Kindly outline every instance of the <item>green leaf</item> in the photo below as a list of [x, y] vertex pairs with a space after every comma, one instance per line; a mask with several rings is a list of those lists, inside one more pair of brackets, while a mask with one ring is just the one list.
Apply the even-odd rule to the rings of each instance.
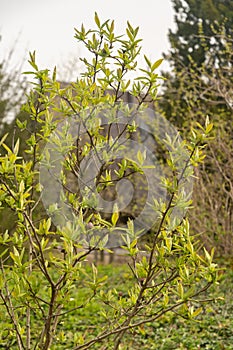
[[37, 71], [39, 71], [38, 67], [35, 62], [35, 51], [33, 52], [29, 52], [30, 60], [28, 60], [29, 64]]
[[193, 317], [197, 317], [202, 311], [203, 310], [201, 306], [200, 308], [196, 309], [193, 313], [192, 315]]
[[164, 297], [163, 302], [165, 308], [168, 304], [169, 302], [169, 297], [167, 293], [164, 295]]
[[207, 125], [206, 128], [205, 132], [206, 134], [210, 133], [210, 132], [213, 128], [213, 123], [211, 123]]
[[151, 68], [151, 61], [146, 57], [148, 56], [144, 55], [144, 58], [149, 68]]
[[8, 254], [9, 248], [7, 248], [1, 252], [0, 255], [0, 259], [2, 259], [5, 255], [7, 252]]
[[128, 36], [131, 41], [135, 40], [134, 39], [133, 35], [129, 29], [127, 27], [126, 31]]
[[22, 130], [26, 128], [27, 122], [27, 120], [26, 120], [22, 122], [18, 119], [16, 119], [16, 123], [18, 127], [18, 128]]
[[114, 30], [114, 19], [111, 23], [109, 31], [112, 33]]
[[183, 286], [181, 282], [179, 282], [178, 285], [178, 292], [181, 299], [182, 301], [184, 296], [184, 291]]
[[2, 145], [8, 153], [8, 154], [12, 154], [12, 152], [10, 148], [4, 143], [2, 143]]
[[97, 278], [98, 271], [95, 265], [95, 264], [92, 263], [92, 268], [93, 278], [94, 284], [96, 282], [96, 278]]
[[119, 212], [117, 206], [116, 206], [112, 215], [111, 219], [113, 226], [115, 226], [119, 218]]
[[165, 240], [166, 246], [169, 252], [171, 252], [172, 244], [172, 238], [170, 237], [166, 237]]
[[19, 193], [23, 193], [25, 189], [25, 185], [23, 180], [21, 180], [19, 187]]
[[152, 65], [151, 70], [153, 71], [160, 66], [163, 61], [163, 59], [160, 59], [158, 60]]
[[137, 158], [140, 165], [141, 166], [142, 166], [146, 158], [146, 150], [143, 151], [143, 154], [139, 149], [137, 153]]
[[55, 81], [56, 81], [56, 66], [55, 66], [53, 71], [52, 80]]
[[17, 155], [19, 150], [19, 139], [17, 139], [16, 143], [13, 150], [14, 154]]
[[97, 12], [95, 12], [95, 13], [94, 19], [96, 24], [100, 29], [100, 22], [99, 18], [97, 14]]
[[208, 263], [212, 263], [213, 257], [213, 256], [209, 254], [205, 247], [203, 249], [205, 254], [206, 260], [207, 258]]
[[46, 228], [46, 232], [48, 232], [51, 226], [51, 218], [48, 218], [45, 224]]
[[3, 144], [6, 139], [8, 135], [8, 133], [4, 135], [0, 141], [0, 146]]

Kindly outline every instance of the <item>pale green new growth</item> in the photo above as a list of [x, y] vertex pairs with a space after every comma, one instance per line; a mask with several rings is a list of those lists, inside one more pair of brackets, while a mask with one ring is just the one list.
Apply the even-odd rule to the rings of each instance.
[[[36, 63], [35, 53], [31, 53], [29, 62], [32, 68], [33, 86], [24, 107], [33, 122], [33, 129], [24, 154], [19, 154], [19, 139], [10, 149], [5, 143], [5, 138], [1, 139], [0, 172], [0, 206], [10, 208], [17, 217], [17, 225], [13, 232], [2, 232], [0, 242], [3, 248], [0, 259], [0, 284], [1, 312], [9, 330], [9, 343], [12, 349], [110, 349], [119, 350], [125, 335], [132, 330], [173, 312], [183, 317], [192, 318], [198, 316], [205, 298], [201, 296], [217, 279], [217, 269], [213, 261], [213, 254], [202, 248], [190, 232], [188, 219], [175, 215], [191, 207], [190, 195], [186, 193], [184, 184], [193, 176], [192, 168], [204, 160], [204, 147], [213, 125], [207, 120], [205, 127], [198, 124], [191, 132], [190, 139], [180, 143], [168, 136], [162, 141], [167, 147], [158, 162], [167, 164], [168, 174], [164, 173], [158, 180], [167, 192], [167, 199], [155, 197], [150, 204], [154, 217], [154, 224], [150, 231], [147, 243], [134, 226], [134, 220], [129, 217], [126, 226], [122, 226], [120, 209], [117, 205], [113, 206], [110, 216], [99, 211], [97, 195], [102, 194], [111, 199], [117, 183], [123, 179], [131, 179], [133, 183], [142, 185], [144, 171], [157, 171], [147, 163], [148, 153], [138, 149], [136, 160], [126, 158], [112, 159], [112, 153], [124, 150], [124, 144], [117, 143], [124, 131], [126, 140], [143, 136], [136, 123], [126, 124], [123, 131], [120, 125], [115, 139], [111, 133], [120, 111], [130, 115], [129, 107], [122, 103], [125, 91], [130, 91], [136, 102], [131, 111], [140, 111], [156, 100], [159, 77], [156, 70], [163, 60], [151, 61], [144, 55], [148, 69], [140, 69], [140, 78], [136, 73], [138, 57], [141, 49], [137, 35], [139, 28], [133, 28], [128, 22], [125, 35], [115, 36], [114, 21], [102, 22], [95, 13], [96, 28], [88, 31], [81, 25], [81, 30], [75, 29], [75, 38], [82, 43], [92, 55], [91, 59], [82, 58], [85, 68], [80, 79], [64, 87], [56, 79], [56, 72], [51, 73], [47, 70], [40, 70]], [[90, 271], [87, 261], [95, 249], [109, 251], [108, 240], [117, 230], [122, 234], [121, 245], [128, 255], [129, 284], [125, 296], [119, 295], [114, 285], [106, 287], [106, 277], [99, 276], [98, 269], [93, 263]], [[81, 334], [77, 331], [79, 316], [75, 316], [76, 323], [65, 327], [62, 334], [60, 322], [69, 322], [69, 315], [86, 308], [95, 299], [102, 307], [101, 319], [105, 319], [100, 334], [88, 330]], [[97, 191], [93, 192], [89, 183], [83, 184], [82, 171], [86, 170], [81, 167], [84, 161], [95, 156], [101, 165], [94, 181]], [[50, 174], [58, 164], [51, 150], [62, 156], [58, 159], [60, 166], [58, 175], [43, 194], [43, 185], [39, 180], [39, 165]], [[57, 184], [63, 188], [62, 199], [63, 207], [55, 202], [45, 211], [40, 197], [52, 194]], [[79, 128], [74, 137], [69, 131], [69, 124], [76, 120], [85, 132], [81, 133]], [[107, 113], [108, 125], [104, 130], [98, 113], [107, 110], [112, 112]], [[73, 343], [64, 344], [66, 328], [70, 330]], [[139, 201], [131, 210], [134, 215], [141, 207]], [[128, 73], [135, 70], [135, 80], [128, 79]], [[27, 128], [26, 124], [18, 121], [19, 129]], [[60, 122], [68, 121], [59, 129]], [[64, 210], [68, 207], [70, 212]]]

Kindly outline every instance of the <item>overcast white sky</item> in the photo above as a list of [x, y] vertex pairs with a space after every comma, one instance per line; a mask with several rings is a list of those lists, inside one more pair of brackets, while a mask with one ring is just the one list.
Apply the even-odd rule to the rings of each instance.
[[[28, 71], [29, 67], [27, 60], [27, 51], [36, 51], [39, 68], [51, 68], [56, 65], [62, 72], [64, 64], [72, 58], [85, 55], [85, 52], [81, 45], [74, 38], [74, 27], [79, 28], [82, 22], [86, 28], [92, 28], [94, 25], [94, 12], [97, 11], [101, 20], [114, 19], [117, 32], [122, 33], [128, 19], [133, 26], [140, 26], [139, 36], [143, 39], [142, 45], [144, 53], [153, 60], [161, 58], [163, 52], [167, 51], [169, 46], [167, 36], [169, 28], [174, 28], [173, 12], [171, 0], [146, 0], [142, 1], [128, 0], [85, 0], [87, 1], [76, 0], [0, 0], [0, 32], [2, 36], [2, 40], [0, 44], [0, 58], [3, 58], [12, 47], [17, 37], [19, 37], [18, 42], [15, 49], [14, 62], [24, 61], [23, 69]], [[162, 69], [169, 68], [164, 62]]]

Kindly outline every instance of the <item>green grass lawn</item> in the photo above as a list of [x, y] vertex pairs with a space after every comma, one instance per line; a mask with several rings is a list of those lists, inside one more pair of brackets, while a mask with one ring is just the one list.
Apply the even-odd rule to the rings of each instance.
[[[204, 305], [203, 312], [194, 320], [187, 320], [179, 317], [173, 313], [164, 315], [164, 317], [154, 322], [128, 332], [123, 340], [121, 350], [155, 350], [208, 349], [212, 350], [233, 349], [233, 300], [232, 296], [233, 288], [233, 271], [232, 266], [228, 266], [224, 273], [221, 276], [220, 283], [209, 291], [203, 298], [213, 298], [222, 297], [222, 300], [208, 302]], [[81, 342], [92, 338], [100, 332], [107, 322], [104, 313], [104, 304], [98, 301], [98, 292], [97, 297], [93, 299], [87, 304], [85, 308], [78, 309], [64, 315], [59, 323], [57, 335], [54, 345], [52, 345], [51, 350], [65, 350], [72, 349]], [[114, 293], [118, 294], [123, 298], [127, 298], [127, 289], [133, 283], [133, 279], [127, 264], [119, 265], [98, 265], [98, 276], [109, 276], [102, 288], [106, 291], [110, 289], [114, 288]], [[89, 289], [84, 285], [80, 284], [72, 291], [73, 299], [73, 303], [72, 307], [76, 307], [88, 298]], [[6, 327], [12, 327], [4, 323], [0, 318], [0, 329], [5, 336], [5, 340], [0, 340], [0, 349], [18, 349], [16, 343], [12, 339], [10, 347], [6, 345], [9, 341], [6, 331]], [[96, 350], [109, 349], [113, 349], [110, 341], [106, 340], [101, 344], [94, 345], [90, 348]], [[87, 264], [86, 271], [91, 274], [91, 267]], [[5, 311], [1, 308], [1, 313]], [[34, 323], [38, 322], [35, 318]]]

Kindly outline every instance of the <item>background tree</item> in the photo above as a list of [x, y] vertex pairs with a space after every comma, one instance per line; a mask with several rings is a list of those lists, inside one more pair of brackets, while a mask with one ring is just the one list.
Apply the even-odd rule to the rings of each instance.
[[[174, 1], [176, 14], [177, 31], [169, 35], [172, 47], [171, 52], [167, 57], [173, 68], [172, 73], [167, 74], [168, 78], [164, 85], [164, 90], [160, 101], [160, 105], [168, 118], [174, 122], [184, 134], [189, 126], [195, 121], [202, 121], [207, 114], [215, 125], [215, 140], [209, 142], [210, 151], [203, 168], [198, 170], [199, 178], [196, 185], [199, 190], [194, 192], [195, 206], [192, 223], [194, 230], [204, 230], [206, 242], [217, 245], [219, 254], [232, 254], [232, 228], [233, 224], [232, 217], [232, 172], [233, 168], [232, 159], [233, 150], [232, 145], [232, 130], [231, 126], [233, 121], [232, 108], [232, 74], [233, 70], [232, 43], [232, 3], [225, 1], [221, 2], [209, 1]], [[210, 11], [203, 11], [208, 4]]]
[[[15, 51], [13, 47], [8, 54], [4, 57], [0, 63], [0, 134], [2, 135], [8, 130], [9, 130], [8, 126], [17, 116], [20, 112], [20, 108], [25, 100], [26, 83], [26, 79], [22, 76], [21, 71], [21, 66], [15, 67], [13, 65], [12, 59], [14, 55]], [[18, 43], [16, 41], [15, 45]], [[0, 40], [1, 42], [1, 35]]]

